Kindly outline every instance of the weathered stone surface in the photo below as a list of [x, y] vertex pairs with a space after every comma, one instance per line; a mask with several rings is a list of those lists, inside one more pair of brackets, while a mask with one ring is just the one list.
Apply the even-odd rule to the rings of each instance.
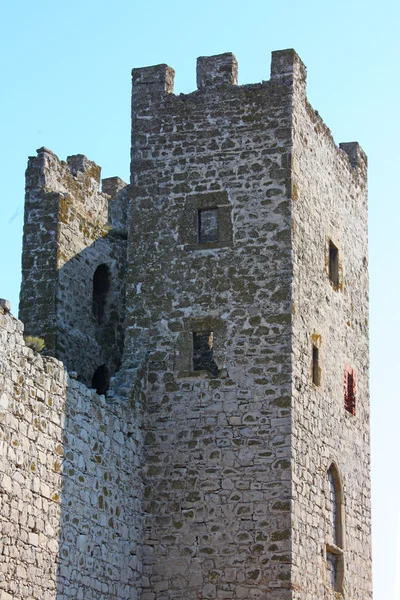
[[8, 300], [1, 298], [0, 299], [0, 307], [4, 309], [5, 312], [10, 312], [11, 308], [11, 304]]
[[[105, 191], [100, 190], [100, 167], [82, 155], [70, 156], [65, 163], [49, 150], [40, 148], [37, 157], [30, 157], [26, 175], [27, 187], [26, 192], [20, 316], [25, 324], [26, 334], [45, 338], [46, 352], [64, 361], [69, 369], [77, 371], [80, 380], [90, 386], [97, 367], [105, 364], [111, 376], [120, 368], [123, 344], [125, 317], [125, 300], [126, 219], [128, 188], [119, 177], [105, 180]], [[94, 275], [98, 265], [106, 265], [110, 273], [110, 288], [107, 296], [104, 319], [99, 324], [91, 301]]]
[[[349, 598], [371, 598], [371, 539], [369, 401], [367, 205], [366, 157], [357, 143], [340, 144], [340, 151], [319, 116], [306, 101], [294, 103], [294, 128], [292, 163], [292, 189], [296, 191], [292, 204], [293, 296], [292, 338], [293, 364], [292, 410], [293, 495], [293, 582], [302, 591], [294, 598], [304, 598], [305, 590], [312, 597], [322, 597], [326, 565], [321, 557], [329, 540], [329, 518], [324, 512], [324, 500], [327, 494], [326, 473], [333, 460], [339, 468], [344, 496], [344, 597]], [[356, 416], [344, 410], [343, 374], [346, 363], [357, 371]], [[339, 250], [339, 287], [335, 288], [328, 276], [329, 239]], [[321, 386], [311, 384], [312, 344], [318, 340], [321, 372]]]
[[130, 590], [140, 590], [142, 521], [141, 508], [142, 488], [139, 471], [141, 460], [141, 435], [138, 421], [125, 403], [107, 404], [104, 399], [78, 381], [69, 378], [62, 364], [54, 358], [40, 356], [26, 346], [22, 337], [23, 325], [0, 307], [0, 387], [1, 391], [0, 414], [0, 597], [39, 600], [73, 599], [98, 600], [100, 592], [107, 599], [124, 600], [135, 597]]
[[[68, 158], [66, 164], [44, 147], [28, 162], [21, 310], [27, 333], [46, 338], [46, 353], [62, 359], [70, 374], [57, 359], [36, 354], [23, 343], [23, 325], [0, 303], [0, 594], [26, 600], [197, 600], [214, 599], [305, 600], [328, 599], [371, 600], [368, 367], [368, 312], [366, 158], [358, 143], [335, 144], [327, 127], [306, 100], [306, 68], [292, 49], [272, 54], [271, 79], [260, 84], [237, 86], [237, 62], [232, 53], [198, 59], [198, 91], [184, 95], [173, 95], [174, 70], [164, 64], [133, 70], [131, 186], [116, 177], [104, 180], [100, 191], [100, 168], [81, 154]], [[88, 387], [97, 368], [111, 376], [107, 399]], [[345, 410], [344, 392], [349, 372], [354, 380], [355, 411]], [[337, 248], [338, 274], [333, 282], [329, 266], [329, 246]], [[333, 585], [335, 560], [339, 571]]]
[[[133, 200], [130, 216], [130, 231], [136, 243], [128, 248], [127, 303], [134, 308], [129, 314], [126, 351], [137, 342], [129, 334], [143, 328], [149, 329], [149, 367], [144, 420], [146, 465], [145, 480], [146, 545], [152, 550], [144, 559], [147, 588], [161, 598], [161, 583], [164, 598], [212, 598], [230, 592], [233, 598], [250, 596], [252, 590], [285, 599], [292, 595], [281, 575], [289, 570], [280, 560], [272, 561], [269, 548], [274, 540], [275, 556], [290, 554], [291, 536], [274, 537], [278, 531], [290, 531], [290, 510], [272, 511], [275, 500], [291, 500], [290, 442], [291, 420], [289, 408], [278, 405], [281, 397], [290, 397], [291, 331], [291, 227], [289, 198], [292, 102], [291, 89], [271, 82], [240, 87], [219, 83], [212, 71], [230, 57], [199, 60], [201, 90], [186, 96], [163, 95], [143, 108], [143, 83], [133, 86], [133, 135], [132, 172]], [[177, 237], [194, 235], [196, 219], [186, 217], [189, 205], [195, 210], [213, 208], [222, 203], [230, 208], [225, 214], [233, 235], [228, 246], [222, 237], [208, 249], [194, 239], [190, 246], [177, 244]], [[193, 333], [197, 331], [214, 331], [213, 357], [219, 370], [225, 367], [228, 377], [192, 372]], [[186, 369], [180, 368], [182, 354], [189, 358]]]

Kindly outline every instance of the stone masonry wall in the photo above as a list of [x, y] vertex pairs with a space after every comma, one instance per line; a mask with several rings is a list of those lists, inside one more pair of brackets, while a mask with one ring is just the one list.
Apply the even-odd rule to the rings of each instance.
[[[58, 273], [57, 302], [57, 356], [71, 369], [78, 373], [79, 380], [90, 386], [92, 382], [93, 375], [99, 366], [104, 365], [108, 368], [110, 376], [114, 375], [121, 365], [124, 335], [125, 317], [125, 280], [126, 240], [110, 234], [97, 240], [62, 266]], [[107, 265], [110, 273], [110, 285], [105, 303], [103, 321], [99, 323], [93, 310], [93, 280], [98, 265]]]
[[[232, 54], [198, 59], [198, 91], [187, 95], [173, 96], [173, 70], [165, 65], [133, 70], [132, 193], [127, 289], [128, 321], [125, 360], [134, 369], [139, 346], [146, 348], [148, 360], [145, 423], [145, 528], [143, 600], [227, 598], [263, 598], [284, 600], [290, 597], [291, 527], [290, 416], [291, 367], [290, 340], [291, 307], [290, 214], [291, 77], [286, 78], [275, 59], [272, 80], [259, 84], [236, 87], [237, 64]], [[193, 370], [193, 331], [214, 333], [213, 359], [219, 373]], [[198, 210], [217, 209], [218, 241], [200, 244], [196, 233]]]
[[[31, 157], [28, 164], [23, 253], [23, 279], [21, 289], [20, 316], [25, 324], [27, 333], [45, 338], [47, 352], [64, 361], [70, 370], [76, 370], [81, 381], [90, 385], [96, 368], [104, 364], [112, 376], [120, 366], [123, 346], [125, 319], [125, 302], [126, 218], [128, 187], [118, 177], [104, 180], [104, 193], [100, 189], [100, 167], [82, 155], [70, 156], [65, 163], [49, 150], [41, 147], [37, 157]], [[111, 275], [103, 321], [99, 323], [93, 310], [93, 278], [98, 265], [106, 265]]]
[[[343, 593], [347, 600], [372, 599], [371, 564], [369, 394], [368, 333], [368, 278], [366, 158], [357, 143], [341, 145], [342, 150], [336, 146], [328, 129], [306, 100], [304, 86], [297, 89], [294, 99], [292, 176], [293, 218], [293, 397], [292, 408], [293, 430], [293, 569], [294, 598], [337, 598], [331, 587], [326, 562], [326, 544], [332, 543], [326, 473], [331, 463], [336, 462], [342, 481], [344, 526], [343, 555], [344, 570]], [[346, 364], [356, 370], [357, 383], [355, 416], [344, 409], [344, 371]], [[339, 251], [339, 284], [336, 288], [329, 279], [329, 243], [330, 239]], [[319, 348], [320, 385], [313, 385], [311, 368], [313, 343]]]
[[67, 375], [62, 364], [55, 359], [40, 356], [26, 346], [22, 336], [23, 324], [0, 307], [0, 595], [3, 600], [125, 600], [138, 598], [141, 569], [141, 484], [138, 471], [141, 463], [141, 439], [134, 411], [125, 403], [108, 404], [104, 398]]

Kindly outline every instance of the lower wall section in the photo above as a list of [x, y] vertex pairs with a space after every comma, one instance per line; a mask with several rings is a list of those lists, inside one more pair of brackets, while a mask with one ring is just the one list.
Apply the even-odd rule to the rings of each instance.
[[82, 384], [68, 377], [62, 364], [53, 358], [43, 358], [25, 346], [22, 334], [24, 325], [0, 308], [0, 595], [3, 600], [17, 599], [36, 600], [135, 600], [139, 594], [139, 580], [141, 572], [141, 489], [139, 469], [142, 446], [137, 422], [127, 404], [110, 404]]

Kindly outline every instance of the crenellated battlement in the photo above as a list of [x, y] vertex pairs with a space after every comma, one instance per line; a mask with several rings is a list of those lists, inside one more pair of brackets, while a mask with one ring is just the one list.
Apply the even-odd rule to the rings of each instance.
[[[198, 89], [210, 87], [229, 85], [238, 85], [238, 61], [233, 53], [225, 53], [217, 55], [197, 57], [196, 78]], [[157, 65], [132, 69], [132, 81], [134, 92], [147, 92], [154, 97], [158, 94], [162, 96], [174, 93], [174, 82], [175, 70], [166, 64]], [[306, 78], [306, 67], [296, 52], [291, 49], [272, 52], [271, 69], [271, 78], [288, 81], [297, 79], [305, 84]]]
[[273, 51], [271, 61], [271, 79], [276, 80], [282, 80], [285, 82], [290, 82], [295, 81], [305, 87], [306, 83], [307, 71], [303, 62], [297, 53], [292, 49], [287, 49], [285, 50]]
[[47, 171], [56, 170], [62, 168], [70, 171], [69, 172], [74, 178], [83, 180], [83, 178], [87, 178], [92, 179], [100, 185], [101, 177], [101, 167], [94, 162], [88, 159], [85, 155], [81, 154], [72, 155], [67, 157], [66, 161], [62, 161], [53, 151], [45, 147], [37, 149], [37, 157], [29, 157], [28, 162], [28, 167], [36, 163], [42, 166], [42, 175], [48, 174]]
[[[103, 189], [104, 184], [101, 179], [101, 167], [82, 154], [68, 156], [66, 161], [60, 160], [56, 154], [47, 148], [43, 147], [37, 150], [37, 156], [29, 158], [26, 174], [27, 190], [30, 192], [30, 201], [34, 203], [35, 197], [39, 191], [58, 193], [73, 203], [77, 211], [85, 213], [85, 217], [99, 224], [106, 224], [108, 220], [108, 204], [111, 196], [114, 201], [118, 194], [127, 184], [119, 178], [107, 178]], [[110, 184], [110, 180], [118, 180], [118, 184], [114, 185]], [[36, 194], [31, 193], [36, 189]]]
[[100, 184], [101, 167], [97, 165], [94, 161], [89, 160], [86, 156], [81, 154], [76, 155], [68, 156], [67, 161], [70, 171], [73, 176], [77, 177], [79, 173], [83, 173], [96, 181]]
[[298, 105], [304, 102], [312, 119], [316, 121], [318, 133], [329, 137], [336, 148], [338, 160], [343, 159], [343, 150], [347, 155], [351, 166], [365, 179], [366, 175], [366, 155], [357, 142], [336, 144], [329, 129], [317, 111], [308, 103], [306, 94], [307, 68], [294, 49], [286, 49], [271, 52], [270, 79], [257, 84], [238, 85], [238, 62], [233, 53], [226, 53], [210, 56], [202, 56], [197, 59], [196, 74], [197, 90], [186, 94], [174, 95], [174, 69], [165, 64], [132, 69], [132, 119], [149, 119], [161, 113], [169, 113], [173, 117], [182, 107], [182, 101], [188, 100], [192, 103], [205, 101], [196, 99], [203, 93], [220, 100], [223, 105], [225, 95], [229, 99], [237, 98], [238, 106], [250, 95], [254, 96], [257, 90], [260, 92], [259, 100], [260, 104], [270, 96], [278, 97], [281, 105]]
[[[174, 93], [174, 83], [175, 71], [167, 63], [139, 68], [133, 68], [132, 73], [133, 94], [135, 99], [140, 97], [143, 101], [146, 95], [148, 104]], [[198, 90], [223, 86], [238, 86], [238, 61], [233, 53], [224, 53], [218, 55], [197, 57], [196, 76]], [[272, 52], [271, 69], [271, 80], [278, 80], [286, 84], [291, 84], [294, 80], [305, 88], [306, 76], [306, 67], [294, 50], [288, 50], [276, 51]]]
[[349, 159], [350, 163], [353, 168], [362, 168], [365, 172], [365, 177], [368, 163], [367, 156], [358, 142], [340, 142], [339, 145], [340, 150], [344, 151], [347, 155]]
[[225, 53], [220, 55], [199, 57], [197, 60], [197, 85], [198, 89], [211, 86], [232, 85], [238, 85], [238, 63], [236, 57], [231, 53]]

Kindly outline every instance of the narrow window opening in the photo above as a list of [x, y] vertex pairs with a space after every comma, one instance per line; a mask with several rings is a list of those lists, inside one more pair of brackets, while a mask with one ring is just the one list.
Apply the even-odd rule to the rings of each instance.
[[338, 253], [339, 255], [338, 248], [329, 240], [329, 277], [334, 287], [338, 289], [339, 283], [339, 258]]
[[339, 559], [338, 555], [334, 554], [331, 552], [327, 551], [326, 556], [327, 581], [327, 582], [333, 590], [338, 591], [338, 565]]
[[207, 331], [209, 332], [193, 332], [193, 371], [208, 370], [212, 375], [216, 376], [218, 373], [218, 368], [213, 358], [213, 332]]
[[336, 486], [335, 474], [332, 465], [327, 474], [329, 494], [328, 497], [329, 521], [329, 525], [330, 535], [332, 542], [335, 546], [340, 546], [339, 538], [340, 536], [338, 520], [338, 496]]
[[218, 241], [218, 228], [217, 209], [207, 209], [203, 210], [198, 210], [198, 243], [201, 244], [209, 243]]
[[110, 381], [110, 377], [108, 369], [105, 365], [100, 365], [96, 370], [93, 375], [92, 382], [92, 389], [95, 389], [99, 395], [105, 395], [109, 388]]
[[320, 379], [319, 358], [319, 349], [315, 346], [313, 344], [312, 351], [312, 381], [314, 385], [319, 386], [320, 384]]
[[103, 323], [105, 315], [105, 308], [107, 297], [110, 287], [110, 280], [111, 280], [109, 268], [106, 264], [100, 264], [97, 268], [94, 274], [93, 281], [92, 311], [92, 312], [98, 323], [99, 324]]
[[328, 487], [327, 504], [326, 508], [327, 512], [327, 527], [326, 532], [327, 536], [326, 543], [326, 580], [328, 585], [336, 592], [342, 593], [343, 587], [343, 532], [342, 509], [343, 502], [342, 489], [339, 475], [334, 464], [332, 464], [327, 473], [327, 483]]
[[344, 374], [344, 404], [345, 410], [354, 415], [356, 414], [356, 376], [355, 371], [347, 367], [346, 366]]

